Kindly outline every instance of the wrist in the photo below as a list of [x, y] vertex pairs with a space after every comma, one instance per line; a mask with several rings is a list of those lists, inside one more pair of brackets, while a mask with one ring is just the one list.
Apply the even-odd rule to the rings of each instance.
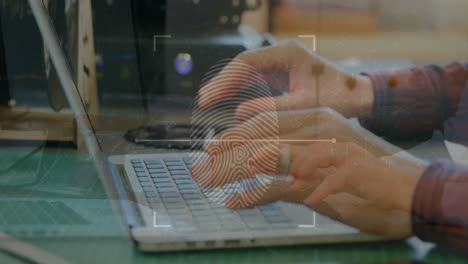
[[374, 97], [374, 93], [373, 86], [372, 82], [370, 78], [366, 76], [359, 76], [356, 78], [345, 74], [344, 78], [351, 79], [355, 84], [354, 88], [350, 89], [349, 84], [346, 83], [343, 87], [344, 94], [343, 92], [344, 101], [331, 101], [332, 103], [330, 106], [345, 116], [349, 118], [356, 117], [361, 118], [369, 116], [373, 112]]
[[392, 178], [393, 185], [391, 188], [395, 192], [390, 196], [394, 197], [393, 206], [394, 209], [402, 210], [407, 212], [411, 211], [415, 189], [420, 177], [426, 169], [427, 165], [426, 163], [400, 153], [395, 155], [389, 156], [383, 158], [390, 166], [394, 168], [393, 172], [388, 176]]
[[398, 208], [404, 211], [409, 212], [411, 211], [412, 204], [414, 192], [419, 178], [419, 175], [409, 174], [405, 176], [406, 180], [402, 182], [404, 182], [404, 184], [400, 194], [400, 196], [395, 196], [399, 198], [399, 203]]
[[366, 117], [372, 114], [374, 102], [374, 91], [372, 82], [370, 78], [366, 76], [360, 76], [359, 83], [358, 97], [356, 98], [357, 104], [357, 110], [358, 112], [356, 116], [359, 117]]

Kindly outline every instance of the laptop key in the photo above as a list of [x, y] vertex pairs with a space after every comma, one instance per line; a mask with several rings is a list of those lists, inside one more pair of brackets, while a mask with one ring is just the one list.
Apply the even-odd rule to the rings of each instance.
[[141, 182], [149, 182], [150, 181], [148, 177], [144, 176], [145, 177], [138, 177], [138, 180]]
[[133, 168], [144, 168], [143, 164], [141, 163], [134, 163], [132, 164]]
[[157, 186], [157, 192], [161, 194], [161, 195], [165, 195], [169, 193], [178, 193], [177, 188], [174, 186], [173, 185], [169, 186], [161, 186], [157, 185], [156, 188]]
[[193, 205], [189, 205], [187, 206], [191, 209], [190, 210], [194, 211], [199, 210], [211, 210], [209, 206], [205, 204], [191, 204]]
[[154, 191], [154, 187], [152, 186], [145, 186], [141, 187], [143, 191]]
[[164, 206], [165, 205], [159, 204], [149, 204], [150, 209], [151, 209], [155, 211], [160, 211], [165, 209]]
[[162, 194], [165, 193], [163, 194], [170, 193], [176, 193], [179, 191], [174, 187], [173, 186], [167, 187], [157, 186], [157, 188], [158, 192]]
[[198, 205], [202, 204], [206, 204], [207, 203], [203, 200], [185, 200], [185, 202], [189, 205], [193, 205], [198, 204]]
[[179, 202], [170, 203], [168, 204], [168, 208], [173, 209], [182, 209], [188, 212], [188, 211], [187, 207], [183, 201], [177, 201]]
[[140, 182], [140, 184], [142, 187], [146, 187], [153, 186], [151, 182], [147, 181], [149, 182]]
[[195, 181], [193, 179], [187, 172], [183, 171], [171, 171], [170, 173], [171, 175], [174, 179], [189, 180], [193, 182]]
[[163, 165], [161, 164], [150, 164], [146, 165], [147, 169], [165, 169]]
[[183, 226], [192, 226], [194, 224], [194, 220], [189, 216], [178, 216], [174, 217], [171, 217], [171, 219], [173, 223], [176, 227]]
[[158, 195], [154, 192], [145, 192], [145, 196], [148, 197], [155, 197]]
[[196, 201], [200, 201], [204, 203], [203, 198], [199, 196], [193, 195], [189, 194], [191, 195], [183, 195], [184, 199], [188, 202]]
[[167, 163], [168, 162], [175, 162], [173, 161], [177, 162], [180, 162], [181, 159], [179, 158], [167, 157], [162, 159]]
[[164, 164], [167, 166], [178, 165], [182, 164], [182, 162], [179, 158], [176, 158], [172, 159], [164, 159]]
[[219, 221], [218, 220], [211, 211], [207, 210], [201, 210], [197, 211], [191, 210], [192, 214], [197, 220], [205, 222], [207, 221], [211, 222], [215, 221]]
[[170, 215], [189, 215], [187, 209], [184, 207], [171, 207], [173, 206], [169, 207], [168, 206], [167, 210]]
[[185, 172], [187, 172], [187, 170], [185, 166], [168, 166], [168, 170], [172, 172], [180, 171]]
[[263, 215], [268, 216], [282, 216], [285, 214], [280, 210], [263, 210], [261, 211]]
[[151, 164], [149, 165], [158, 164], [162, 164], [162, 161], [159, 159], [144, 159], [144, 162], [146, 165]]
[[201, 195], [200, 193], [197, 189], [191, 188], [187, 189], [183, 189], [179, 188], [180, 189], [180, 193], [184, 196], [185, 195], [194, 195], [196, 194], [200, 196], [201, 197], [202, 197], [202, 193]]
[[194, 220], [190, 214], [186, 214], [188, 213], [184, 210], [182, 209], [178, 209], [181, 211], [172, 211], [174, 212], [168, 211], [170, 216], [173, 222], [174, 221], [178, 221], [193, 222]]
[[221, 206], [219, 207], [215, 207], [211, 206], [216, 213], [223, 214], [225, 214], [236, 215], [234, 216], [239, 217], [235, 212], [235, 211], [229, 209], [223, 206], [221, 208]]
[[170, 183], [172, 182], [171, 179], [167, 178], [153, 178], [153, 182], [156, 183]]
[[186, 181], [190, 182], [185, 184], [187, 185], [187, 184], [191, 185], [195, 185], [195, 183], [191, 177], [187, 175], [182, 175], [182, 177], [180, 177], [177, 175], [172, 175], [172, 177], [174, 180], [175, 181]]
[[168, 179], [170, 178], [168, 174], [164, 173], [155, 173], [157, 174], [152, 173], [149, 175], [153, 178], [163, 178]]
[[183, 198], [187, 203], [193, 201], [200, 201], [204, 203], [205, 205], [204, 199], [201, 197], [197, 196], [197, 194], [189, 193], [188, 194], [186, 193], [181, 192], [181, 195]]
[[158, 183], [156, 186], [156, 187], [159, 191], [160, 188], [169, 188], [176, 189], [176, 187], [174, 183], [170, 182], [165, 182], [167, 183]]
[[247, 224], [250, 228], [256, 226], [265, 226], [269, 224], [264, 217], [243, 217], [242, 220], [245, 224]]
[[178, 178], [174, 179], [175, 182], [180, 185], [189, 184], [194, 184], [194, 183], [192, 179], [176, 179]]
[[233, 227], [231, 228], [234, 229], [244, 229], [245, 227], [244, 223], [242, 221], [238, 220], [229, 220], [221, 219], [221, 225], [225, 228]]
[[161, 173], [159, 174], [166, 173], [166, 170], [164, 169], [148, 169], [149, 173], [152, 174], [156, 174]]
[[153, 196], [149, 197], [148, 196], [146, 197], [148, 204], [162, 204], [162, 203], [161, 199], [157, 196]]
[[160, 196], [163, 201], [173, 203], [178, 203], [185, 204], [183, 199], [176, 193], [160, 193]]
[[179, 189], [181, 193], [195, 193], [202, 197], [206, 198], [206, 196], [201, 192], [200, 191], [198, 187], [193, 184], [183, 184], [177, 183], [175, 180], [175, 183]]
[[147, 176], [146, 172], [138, 172], [136, 173], [137, 177], [143, 177]]
[[213, 217], [216, 218], [215, 214], [208, 208], [197, 207], [200, 209], [193, 209], [189, 210], [191, 211], [193, 215], [202, 216], [208, 216], [208, 215]]

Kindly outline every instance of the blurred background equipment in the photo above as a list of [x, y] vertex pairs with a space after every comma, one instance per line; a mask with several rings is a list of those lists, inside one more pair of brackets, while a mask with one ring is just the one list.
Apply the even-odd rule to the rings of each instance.
[[[178, 142], [177, 139], [190, 139], [190, 129], [184, 133], [180, 128], [189, 125], [193, 109], [193, 104], [203, 79], [212, 66], [224, 60], [233, 58], [243, 51], [260, 48], [271, 43], [257, 32], [254, 28], [241, 25], [243, 14], [247, 11], [254, 11], [259, 9], [265, 1], [253, 0], [189, 1], [185, 0], [165, 1], [146, 1], [132, 0], [132, 15], [136, 42], [137, 60], [142, 91], [142, 103], [147, 113], [151, 115], [163, 111], [167, 113], [177, 111], [180, 116], [186, 116], [185, 121], [164, 125], [144, 126], [127, 132], [125, 138], [132, 142], [158, 148], [167, 148], [186, 149], [191, 146], [185, 142]], [[157, 133], [161, 127], [166, 127], [170, 133]]]
[[[26, 142], [45, 142], [56, 145], [69, 146], [80, 146], [80, 139], [73, 116], [67, 106], [63, 90], [50, 63], [48, 53], [44, 51], [42, 40], [28, 8], [27, 0], [0, 0], [1, 24], [1, 36], [4, 42], [4, 52], [0, 49], [1, 56], [8, 63], [8, 68], [0, 67], [8, 80], [9, 98], [7, 107], [2, 108], [0, 112], [0, 140], [12, 140]], [[95, 64], [94, 35], [91, 4], [90, 0], [78, 1], [69, 1], [50, 0], [44, 1], [53, 16], [51, 22], [55, 25], [63, 45], [67, 51], [69, 61], [74, 74], [74, 79], [80, 91], [83, 101], [92, 115], [97, 114], [98, 106]]]
[[8, 82], [6, 58], [5, 57], [5, 52], [3, 36], [2, 27], [2, 22], [0, 19], [0, 107], [4, 107], [8, 106], [8, 102], [10, 101], [10, 92]]
[[213, 64], [223, 59], [232, 58], [241, 52], [249, 49], [249, 41], [260, 39], [254, 48], [262, 47], [262, 36], [246, 36], [239, 31], [242, 16], [245, 11], [259, 9], [261, 1], [257, 0], [239, 0], [201, 1], [176, 0], [168, 1], [150, 1], [132, 0], [132, 13], [136, 43], [137, 57], [140, 71], [140, 79], [145, 107], [151, 111], [151, 108], [168, 107], [160, 101], [170, 101], [172, 106], [186, 107], [190, 105], [197, 93], [203, 76]]

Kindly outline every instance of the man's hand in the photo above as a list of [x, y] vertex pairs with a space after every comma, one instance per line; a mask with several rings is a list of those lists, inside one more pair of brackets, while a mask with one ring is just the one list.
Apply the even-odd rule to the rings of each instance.
[[356, 124], [345, 118], [334, 110], [327, 108], [316, 108], [307, 110], [263, 113], [228, 130], [212, 139], [210, 143], [206, 144], [204, 149], [209, 155], [209, 159], [192, 166], [192, 175], [203, 188], [214, 188], [233, 183], [238, 183], [247, 179], [255, 180], [257, 173], [268, 173], [273, 175], [284, 173], [277, 170], [278, 165], [281, 161], [282, 151], [279, 144], [287, 144], [301, 146], [319, 142], [346, 142], [358, 144], [371, 153], [376, 157], [387, 156], [401, 151], [400, 149], [388, 143]]
[[295, 145], [305, 145], [322, 141], [330, 141], [354, 143], [362, 147], [378, 157], [383, 156], [389, 156], [402, 150], [373, 134], [355, 122], [342, 116], [342, 115], [330, 108], [324, 107], [293, 111], [271, 112], [264, 112], [248, 120], [233, 128], [229, 129], [213, 138], [212, 142], [205, 145], [204, 150], [213, 154], [219, 154], [231, 150], [235, 147], [250, 144], [256, 141], [267, 140], [282, 142]]
[[[411, 211], [411, 203], [413, 194], [418, 178], [422, 173], [425, 168], [425, 164], [421, 162], [413, 161], [411, 169], [407, 167], [401, 167], [384, 159], [379, 159], [357, 145], [352, 143], [339, 143], [335, 144], [325, 143], [319, 143], [303, 147], [294, 146], [291, 154], [291, 169], [290, 174], [295, 177], [310, 177], [314, 179], [315, 171], [325, 168], [334, 168], [335, 170], [325, 175], [318, 186], [305, 201], [306, 204], [311, 205], [317, 204], [330, 195], [342, 192], [351, 193], [369, 201], [381, 208]], [[299, 158], [293, 156], [297, 155], [304, 156], [304, 153], [313, 153], [311, 156]]]
[[338, 193], [340, 194], [331, 195], [318, 204], [310, 207], [314, 210], [321, 214], [369, 233], [376, 234], [389, 238], [396, 239], [403, 239], [412, 236], [411, 223], [411, 213], [403, 210], [389, 209], [382, 208], [369, 201], [348, 193]]
[[[204, 148], [209, 155], [208, 160], [193, 165], [192, 172], [194, 178], [203, 188], [214, 188], [247, 180], [262, 182], [257, 176], [262, 174], [275, 175], [293, 175], [293, 181], [274, 181], [258, 186], [230, 199], [227, 204], [231, 207], [249, 207], [278, 200], [301, 202], [309, 197], [308, 203], [313, 204], [319, 202], [329, 195], [343, 191], [352, 193], [375, 202], [379, 202], [379, 206], [402, 209], [402, 204], [410, 199], [411, 187], [417, 177], [422, 171], [424, 164], [411, 159], [397, 158], [394, 154], [402, 151], [373, 135], [358, 125], [353, 124], [333, 110], [322, 108], [308, 111], [269, 113], [259, 115], [238, 126], [228, 130], [217, 137]], [[277, 131], [267, 125], [273, 119], [279, 123]], [[285, 157], [289, 164], [289, 171], [284, 171], [283, 165]], [[300, 120], [301, 126], [295, 128], [295, 118]], [[382, 194], [387, 191], [398, 191], [388, 196]], [[284, 157], [285, 149], [289, 154]]]
[[289, 41], [275, 46], [242, 53], [230, 63], [215, 77], [199, 91], [199, 106], [206, 109], [222, 101], [228, 100], [238, 92], [251, 84], [251, 80], [246, 78], [252, 70], [260, 73], [270, 86], [284, 91], [284, 95], [276, 97], [264, 97], [247, 101], [238, 106], [236, 116], [241, 120], [245, 120], [262, 112], [270, 112], [307, 109], [322, 106], [330, 107], [348, 117], [366, 115], [372, 110], [373, 98], [372, 86], [370, 80], [363, 76], [356, 76], [344, 72], [294, 41]]

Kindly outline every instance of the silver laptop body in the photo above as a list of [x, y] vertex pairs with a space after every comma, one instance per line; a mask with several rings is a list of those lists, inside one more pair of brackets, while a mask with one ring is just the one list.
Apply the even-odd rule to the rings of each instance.
[[221, 203], [209, 197], [215, 192], [230, 192], [229, 188], [214, 190], [201, 190], [191, 178], [189, 169], [191, 162], [189, 153], [111, 156], [107, 159], [103, 156], [95, 133], [73, 79], [63, 51], [60, 46], [53, 27], [48, 20], [46, 11], [41, 1], [29, 0], [53, 63], [56, 68], [68, 101], [76, 119], [88, 150], [98, 169], [100, 178], [113, 203], [117, 201], [117, 206], [132, 238], [141, 251], [165, 251], [264, 246], [328, 243], [377, 240], [381, 238], [360, 232], [356, 229], [339, 223], [316, 213], [303, 205], [282, 202], [278, 202], [256, 208], [232, 211], [228, 209]]
[[381, 238], [362, 233], [351, 227], [342, 224], [316, 213], [303, 205], [284, 202], [278, 202], [251, 209], [233, 210], [228, 209], [213, 196], [219, 197], [219, 192], [229, 192], [229, 188], [220, 188], [216, 190], [201, 190], [191, 178], [189, 169], [191, 161], [189, 152], [188, 153], [156, 154], [113, 156], [109, 158], [110, 163], [121, 167], [125, 184], [128, 189], [129, 194], [134, 200], [134, 209], [139, 221], [138, 225], [131, 224], [130, 232], [139, 249], [146, 251], [164, 251], [264, 246], [306, 244], [329, 243], [376, 240]]

